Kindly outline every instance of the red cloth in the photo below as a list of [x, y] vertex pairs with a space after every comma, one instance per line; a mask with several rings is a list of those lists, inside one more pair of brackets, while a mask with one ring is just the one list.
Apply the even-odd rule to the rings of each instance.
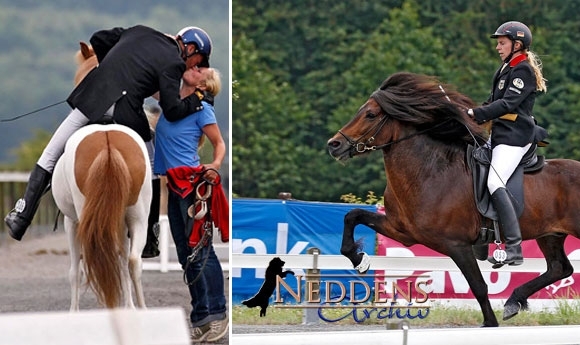
[[[212, 188], [212, 192], [209, 197], [211, 218], [216, 227], [219, 228], [222, 242], [229, 242], [229, 205], [222, 186], [219, 174]], [[192, 167], [181, 166], [167, 170], [168, 188], [183, 198], [184, 198], [194, 191], [201, 178], [201, 174], [204, 170], [204, 166]], [[189, 245], [194, 248], [199, 242], [203, 234], [203, 225], [208, 220], [209, 214], [198, 220], [194, 220], [193, 227], [189, 240]], [[205, 184], [200, 186], [199, 194], [204, 195], [206, 191], [207, 185]]]

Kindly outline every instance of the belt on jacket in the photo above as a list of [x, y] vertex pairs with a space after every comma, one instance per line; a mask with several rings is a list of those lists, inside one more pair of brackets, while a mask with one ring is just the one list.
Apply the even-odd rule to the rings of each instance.
[[513, 113], [509, 113], [499, 117], [501, 119], [510, 121], [515, 122], [518, 116], [518, 114]]

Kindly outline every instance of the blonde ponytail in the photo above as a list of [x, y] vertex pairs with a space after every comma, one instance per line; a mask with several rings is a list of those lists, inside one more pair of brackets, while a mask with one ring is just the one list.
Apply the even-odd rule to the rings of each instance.
[[527, 51], [527, 59], [531, 66], [534, 71], [536, 79], [536, 90], [538, 91], [547, 92], [546, 80], [543, 76], [542, 71], [542, 63], [539, 57], [532, 51]]

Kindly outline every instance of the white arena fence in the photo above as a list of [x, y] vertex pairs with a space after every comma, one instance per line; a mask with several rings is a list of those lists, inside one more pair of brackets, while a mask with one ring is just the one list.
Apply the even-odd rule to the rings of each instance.
[[[285, 269], [300, 269], [309, 270], [313, 269], [328, 270], [355, 270], [347, 257], [340, 255], [308, 254], [252, 254], [232, 253], [230, 269], [253, 268], [260, 268], [265, 269], [268, 265], [269, 261], [275, 257], [279, 257], [285, 261]], [[459, 269], [453, 261], [447, 257], [401, 257], [369, 255], [370, 261], [370, 270], [401, 271], [438, 271], [459, 272]], [[542, 258], [526, 258], [521, 266], [504, 266], [498, 270], [494, 270], [488, 261], [477, 261], [481, 272], [516, 272], [543, 273], [546, 269], [546, 261]], [[554, 310], [562, 299], [532, 299], [528, 300], [530, 310]], [[479, 308], [478, 302], [474, 299], [454, 299], [440, 302], [450, 306], [467, 306]], [[490, 302], [494, 308], [502, 308], [506, 300], [490, 298]], [[574, 272], [580, 272], [580, 260], [571, 259], [570, 261], [574, 268]]]
[[[423, 344], [440, 345], [488, 344], [498, 342], [503, 345], [532, 344], [554, 345], [559, 344], [563, 345], [580, 344], [580, 326], [553, 326], [478, 328], [414, 329], [410, 329], [402, 322], [402, 329], [379, 331], [355, 331], [288, 333], [243, 334], [232, 334], [231, 343], [238, 345], [268, 345], [272, 344], [281, 345], [320, 344], [350, 345], [355, 344], [376, 345], [392, 344], [415, 345]], [[266, 255], [233, 253], [231, 257], [231, 268], [266, 268], [271, 259], [278, 256], [286, 263], [285, 268], [300, 268], [306, 270], [333, 270], [354, 269], [348, 259], [341, 255], [303, 254], [270, 254]], [[460, 271], [449, 257], [400, 257], [370, 256], [371, 263], [370, 270], [379, 269], [410, 271]], [[544, 259], [526, 259], [522, 266], [504, 266], [500, 270], [512, 272], [545, 272], [546, 264]], [[494, 271], [488, 262], [479, 262], [480, 269], [484, 272]], [[580, 260], [570, 260], [576, 272], [580, 269]], [[495, 307], [503, 307], [503, 301], [497, 301]], [[478, 307], [477, 302], [473, 299], [471, 304]], [[529, 299], [531, 307], [534, 300]], [[309, 309], [305, 313], [306, 318]]]
[[322, 344], [345, 345], [361, 344], [370, 345], [394, 345], [398, 344], [405, 345], [487, 345], [491, 344], [514, 345], [567, 345], [580, 344], [580, 326], [524, 326], [520, 327], [478, 328], [415, 329], [409, 329], [377, 331], [355, 331], [349, 332], [345, 331], [323, 332], [252, 334], [233, 334], [230, 338], [231, 344], [240, 345], [303, 345]]
[[[309, 254], [247, 254], [233, 253], [231, 268], [266, 268], [270, 260], [275, 257], [279, 257], [286, 262], [285, 267], [308, 269], [353, 269], [351, 262], [345, 257], [341, 255]], [[401, 257], [379, 256], [370, 255], [371, 264], [370, 269], [375, 270], [379, 269], [382, 270], [443, 271], [460, 271], [455, 263], [448, 257]], [[508, 272], [535, 272], [540, 273], [546, 271], [546, 261], [542, 258], [526, 258], [521, 266], [504, 266], [499, 270]], [[481, 272], [492, 272], [497, 270], [492, 269], [491, 264], [486, 261], [478, 261]], [[576, 273], [580, 271], [580, 260], [570, 260]]]
[[[177, 260], [177, 257], [174, 243], [170, 232], [169, 223], [167, 215], [161, 215], [159, 222], [160, 227], [159, 242], [159, 247], [160, 253], [159, 257], [150, 259], [144, 259], [143, 264], [143, 270], [158, 270], [162, 272], [167, 272], [171, 270], [182, 270], [181, 266]], [[214, 241], [213, 243], [216, 254], [220, 262], [223, 271], [229, 271], [230, 267], [229, 258], [229, 243], [221, 243], [219, 232], [218, 234], [216, 229], [213, 236]]]
[[10, 313], [0, 314], [0, 345], [28, 345], [32, 344], [57, 345], [99, 344], [120, 345], [190, 345], [189, 329], [185, 312], [180, 308], [150, 308], [148, 309], [111, 309], [85, 310], [73, 313], [67, 311], [55, 312], [21, 313]]

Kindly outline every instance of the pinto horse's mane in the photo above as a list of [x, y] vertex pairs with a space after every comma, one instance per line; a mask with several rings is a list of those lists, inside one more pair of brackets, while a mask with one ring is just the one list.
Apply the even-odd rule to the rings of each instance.
[[454, 87], [441, 83], [434, 77], [406, 72], [400, 72], [392, 75], [383, 82], [380, 87], [371, 96], [388, 116], [401, 122], [415, 126], [419, 130], [425, 130], [427, 135], [442, 142], [450, 144], [454, 143], [463, 145], [467, 143], [473, 144], [475, 140], [479, 144], [485, 143], [489, 135], [488, 131], [485, 126], [480, 126], [468, 117], [465, 110], [475, 107], [475, 103], [468, 97], [456, 91]]

